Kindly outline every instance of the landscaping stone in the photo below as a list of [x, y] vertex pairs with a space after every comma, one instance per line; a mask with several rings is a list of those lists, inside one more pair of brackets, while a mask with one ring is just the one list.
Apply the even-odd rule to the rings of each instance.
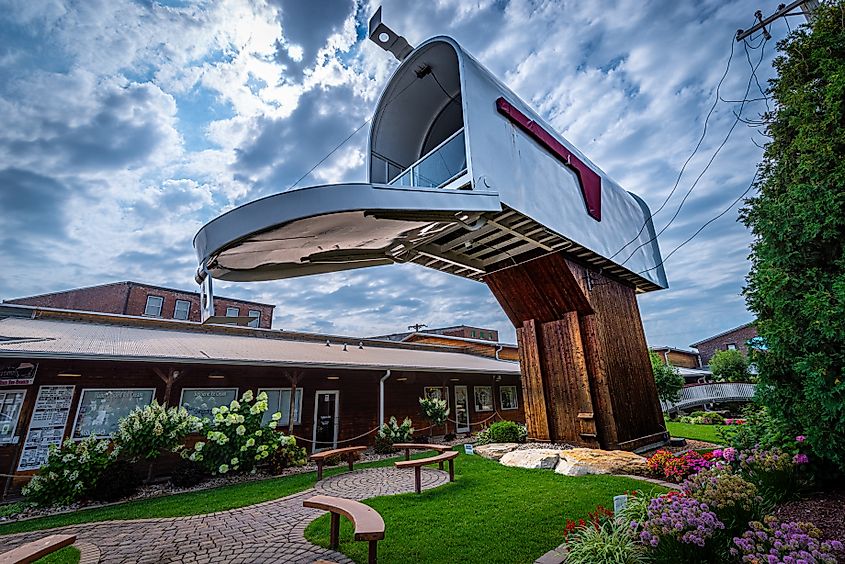
[[520, 445], [517, 443], [490, 443], [490, 444], [475, 446], [474, 451], [475, 453], [485, 458], [498, 461], [506, 454], [517, 449]]
[[560, 452], [560, 459], [555, 469], [555, 473], [571, 476], [581, 476], [591, 474], [628, 474], [642, 472], [647, 469], [646, 458], [627, 451], [607, 451], [585, 448], [575, 448]]
[[506, 466], [513, 467], [533, 469], [554, 469], [558, 463], [561, 451], [549, 449], [527, 449], [525, 450], [514, 450], [503, 455], [500, 460], [501, 464]]

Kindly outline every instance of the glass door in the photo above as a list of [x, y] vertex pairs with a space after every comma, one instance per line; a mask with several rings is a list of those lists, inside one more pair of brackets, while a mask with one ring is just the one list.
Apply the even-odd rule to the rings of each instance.
[[334, 390], [332, 391], [317, 391], [315, 398], [315, 403], [313, 433], [313, 452], [336, 448], [339, 428], [338, 405], [339, 391]]
[[470, 425], [468, 405], [468, 390], [467, 386], [455, 386], [455, 410], [456, 432], [461, 433], [470, 431]]

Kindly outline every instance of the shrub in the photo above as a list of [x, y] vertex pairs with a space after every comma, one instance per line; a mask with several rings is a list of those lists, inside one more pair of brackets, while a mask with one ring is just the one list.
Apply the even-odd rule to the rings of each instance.
[[202, 466], [196, 462], [188, 460], [181, 460], [173, 470], [171, 476], [171, 482], [173, 486], [180, 488], [186, 488], [195, 486], [201, 483], [207, 478], [208, 474]]
[[686, 495], [706, 504], [726, 526], [728, 531], [740, 533], [751, 519], [759, 519], [762, 515], [762, 507], [763, 499], [757, 492], [756, 486], [731, 470], [730, 467], [716, 467], [696, 473], [683, 482], [682, 489]]
[[269, 457], [271, 453], [283, 445], [295, 444], [295, 439], [275, 431], [278, 421], [281, 417], [281, 413], [274, 413], [271, 420], [266, 427], [262, 427], [263, 414], [267, 409], [267, 395], [263, 392], [255, 398], [249, 389], [240, 400], [233, 400], [230, 405], [212, 408], [212, 420], [204, 422], [204, 432], [207, 442], [196, 442], [193, 451], [183, 451], [182, 456], [187, 459], [198, 462], [213, 475], [254, 471], [256, 464]]
[[749, 360], [740, 350], [717, 350], [709, 362], [709, 366], [715, 381], [720, 382], [746, 382], [751, 379], [748, 371], [749, 367]]
[[294, 438], [292, 436], [293, 441], [283, 445], [278, 448], [272, 453], [268, 459], [271, 474], [278, 475], [286, 468], [305, 465], [308, 459], [308, 455], [306, 449], [297, 445]]
[[832, 553], [841, 551], [844, 547], [840, 541], [820, 541], [821, 532], [810, 523], [798, 523], [792, 522], [780, 523], [773, 517], [769, 516], [762, 522], [756, 521], [749, 524], [750, 528], [739, 537], [734, 537], [730, 553], [744, 562], [816, 562], [833, 563], [837, 561]]
[[119, 500], [133, 495], [137, 490], [141, 482], [141, 479], [133, 464], [126, 460], [113, 460], [111, 464], [105, 468], [105, 477], [96, 482], [90, 493], [90, 498], [100, 501], [110, 502]]
[[647, 512], [650, 501], [657, 495], [647, 494], [639, 490], [627, 492], [627, 501], [623, 509], [617, 515], [618, 520], [624, 524], [630, 527], [632, 531], [636, 531], [640, 525], [647, 520]]
[[646, 461], [649, 469], [655, 476], [675, 482], [680, 482], [687, 477], [703, 469], [708, 468], [713, 465], [713, 454], [708, 452], [703, 454], [696, 451], [688, 451], [680, 455], [676, 455], [666, 450], [660, 449]]
[[388, 423], [383, 424], [375, 436], [375, 452], [382, 454], [387, 454], [393, 451], [392, 445], [396, 443], [401, 443], [408, 442], [412, 439], [414, 430], [410, 418], [405, 418], [400, 426], [395, 416], [392, 416]]
[[38, 506], [68, 505], [89, 495], [114, 459], [108, 449], [110, 441], [97, 439], [92, 436], [79, 441], [67, 440], [58, 448], [51, 444], [47, 461], [22, 491], [27, 500]]
[[490, 441], [496, 443], [524, 443], [527, 436], [527, 428], [523, 425], [510, 421], [497, 421], [489, 426], [488, 431]]
[[642, 526], [640, 538], [643, 543], [654, 548], [660, 562], [680, 562], [719, 561], [717, 555], [718, 551], [717, 542], [707, 542], [724, 529], [724, 525], [706, 504], [677, 492], [671, 492], [651, 500], [648, 507], [648, 519]]
[[433, 434], [433, 428], [441, 425], [445, 423], [450, 412], [447, 401], [443, 399], [422, 397], [418, 399], [424, 415], [433, 425], [429, 434]]
[[566, 563], [571, 564], [636, 564], [645, 563], [649, 561], [644, 549], [629, 532], [625, 526], [612, 520], [608, 520], [598, 527], [590, 526], [581, 527], [572, 532], [567, 538], [567, 552]]
[[677, 400], [680, 396], [680, 392], [685, 383], [684, 378], [676, 367], [665, 363], [663, 359], [656, 352], [650, 352], [649, 354], [659, 399], [663, 401], [672, 402]]
[[475, 434], [474, 441], [475, 445], [483, 445], [488, 444], [493, 442], [490, 436], [489, 431], [489, 427], [486, 427]]
[[175, 451], [181, 448], [187, 435], [199, 431], [202, 425], [199, 419], [189, 414], [184, 407], [166, 407], [153, 400], [152, 404], [134, 409], [131, 413], [119, 421], [117, 432], [114, 437], [116, 454], [131, 461], [139, 459], [153, 460], [165, 452]]

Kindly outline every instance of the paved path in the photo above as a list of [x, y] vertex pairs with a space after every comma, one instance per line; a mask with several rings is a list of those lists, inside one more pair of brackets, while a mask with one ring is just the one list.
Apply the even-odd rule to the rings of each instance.
[[[352, 563], [345, 555], [308, 543], [303, 534], [308, 524], [324, 512], [302, 507], [302, 501], [317, 493], [360, 500], [371, 497], [414, 491], [414, 472], [387, 467], [366, 469], [332, 476], [316, 484], [314, 488], [288, 497], [232, 510], [197, 516], [81, 524], [43, 531], [0, 536], [0, 553], [51, 533], [76, 533], [79, 541], [92, 544], [100, 551], [101, 563], [266, 563], [296, 562], [309, 563], [321, 558], [340, 563]], [[423, 468], [422, 487], [429, 490], [448, 481], [448, 474], [438, 470]]]

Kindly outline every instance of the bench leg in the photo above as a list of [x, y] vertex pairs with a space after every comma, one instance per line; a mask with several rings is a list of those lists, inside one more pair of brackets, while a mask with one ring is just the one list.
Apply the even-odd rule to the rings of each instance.
[[449, 478], [450, 482], [454, 482], [454, 461], [455, 460], [451, 459], [447, 462], [449, 462]]
[[354, 455], [350, 453], [348, 456], [347, 460], [348, 464], [348, 470], [351, 471], [353, 470], [353, 466], [354, 462], [353, 457]]
[[323, 476], [323, 462], [321, 461], [317, 461], [317, 481], [321, 481]]
[[374, 540], [369, 541], [368, 554], [368, 564], [377, 564], [377, 545], [378, 541]]
[[410, 450], [411, 449], [407, 448], [405, 450], [405, 459], [406, 461], [410, 460]]
[[438, 462], [439, 470], [443, 471], [442, 470], [444, 469], [443, 462], [443, 461]]
[[422, 493], [421, 492], [421, 467], [419, 466], [414, 467], [415, 473], [415, 492], [418, 494]]
[[339, 530], [340, 514], [336, 513], [331, 513], [330, 536], [330, 548], [333, 550], [337, 550], [339, 546]]

